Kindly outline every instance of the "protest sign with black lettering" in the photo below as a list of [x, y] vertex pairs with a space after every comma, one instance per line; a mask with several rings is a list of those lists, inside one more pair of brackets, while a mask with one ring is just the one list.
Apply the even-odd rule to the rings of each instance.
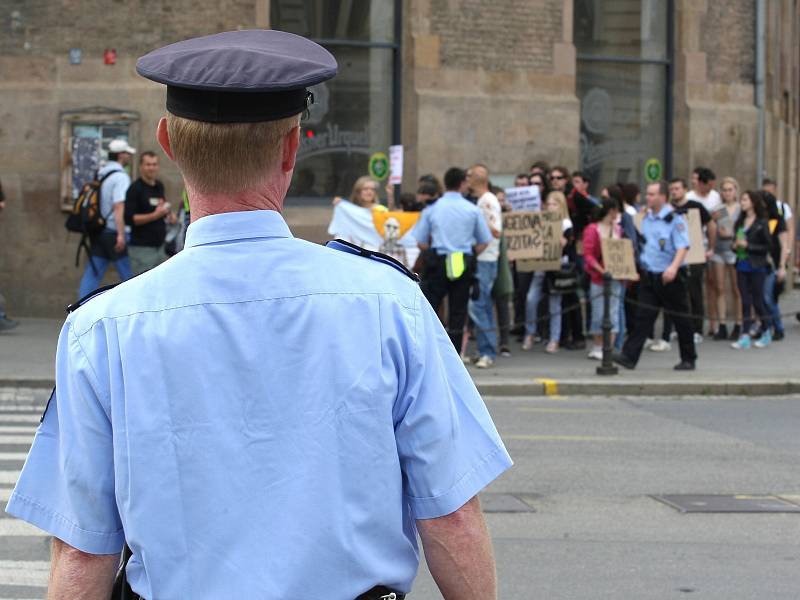
[[688, 226], [688, 230], [690, 245], [689, 251], [686, 258], [687, 264], [702, 264], [706, 263], [706, 252], [703, 234], [701, 217], [699, 209], [693, 208], [688, 210], [685, 216]]
[[638, 280], [638, 275], [636, 267], [632, 242], [628, 239], [609, 239], [605, 238], [601, 240], [601, 247], [603, 262], [606, 271], [610, 273], [615, 280]]
[[518, 260], [516, 264], [518, 272], [547, 271], [558, 271], [561, 267], [562, 248], [561, 244], [562, 232], [562, 218], [556, 213], [544, 212], [542, 213], [533, 213], [538, 216], [533, 222], [534, 226], [541, 233], [538, 237], [542, 242], [541, 254], [538, 258]]
[[503, 214], [503, 231], [507, 244], [508, 260], [532, 259], [543, 257], [544, 242], [541, 213], [535, 212], [513, 212]]

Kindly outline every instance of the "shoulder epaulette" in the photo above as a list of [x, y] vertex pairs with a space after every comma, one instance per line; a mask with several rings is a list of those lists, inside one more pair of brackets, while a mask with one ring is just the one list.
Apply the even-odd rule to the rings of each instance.
[[117, 286], [119, 284], [112, 284], [105, 286], [101, 287], [93, 291], [77, 301], [77, 302], [70, 304], [66, 307], [66, 312], [70, 314], [94, 298], [111, 289]]
[[326, 247], [358, 256], [370, 259], [390, 266], [416, 282], [420, 281], [420, 277], [395, 258], [379, 252], [367, 250], [349, 242], [339, 239], [327, 242]]

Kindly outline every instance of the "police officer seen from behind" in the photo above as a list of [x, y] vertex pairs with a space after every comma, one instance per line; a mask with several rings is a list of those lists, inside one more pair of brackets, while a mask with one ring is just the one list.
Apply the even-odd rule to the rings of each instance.
[[677, 214], [668, 202], [668, 184], [664, 181], [647, 185], [647, 213], [642, 222], [642, 237], [645, 244], [640, 256], [643, 270], [640, 284], [635, 324], [620, 353], [614, 356], [615, 363], [632, 370], [637, 364], [646, 340], [652, 330], [660, 307], [669, 312], [678, 334], [681, 362], [675, 366], [675, 370], [695, 370], [696, 354], [691, 321], [688, 317], [687, 271], [684, 261], [689, 249], [689, 238], [687, 224], [683, 216]]
[[449, 312], [447, 322], [449, 336], [459, 355], [462, 350], [463, 329], [465, 324], [471, 289], [475, 280], [476, 266], [476, 256], [486, 249], [493, 237], [481, 210], [464, 197], [467, 187], [465, 170], [455, 167], [448, 170], [444, 175], [445, 194], [435, 203], [424, 210], [412, 233], [422, 251], [426, 253], [426, 257], [422, 288], [426, 297], [436, 312], [447, 296]]
[[167, 116], [158, 123], [157, 139], [185, 179], [192, 215], [184, 250], [160, 266], [91, 299], [70, 314], [60, 334], [56, 363], [57, 386], [6, 511], [54, 535], [49, 598], [108, 599], [123, 545], [133, 552], [125, 570], [132, 590], [144, 599], [396, 599], [409, 592], [418, 568], [417, 533], [422, 540], [429, 567], [445, 598], [486, 600], [497, 597], [492, 548], [476, 494], [512, 464], [480, 396], [411, 272], [383, 258], [342, 245], [328, 248], [293, 238], [280, 212], [293, 174], [300, 137], [300, 119], [313, 99], [307, 88], [334, 77], [337, 63], [323, 47], [287, 32], [250, 30], [224, 33], [172, 44], [138, 59], [137, 72], [167, 86]]

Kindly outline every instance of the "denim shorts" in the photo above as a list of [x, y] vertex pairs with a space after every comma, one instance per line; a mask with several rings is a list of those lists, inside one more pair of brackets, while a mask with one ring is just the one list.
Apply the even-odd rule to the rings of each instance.
[[[590, 289], [591, 305], [591, 322], [590, 335], [598, 336], [602, 334], [603, 313], [604, 309], [603, 294], [603, 285], [591, 283]], [[623, 290], [623, 285], [621, 281], [614, 280], [611, 286], [610, 309], [610, 318], [612, 326], [612, 333], [619, 333], [619, 307]]]

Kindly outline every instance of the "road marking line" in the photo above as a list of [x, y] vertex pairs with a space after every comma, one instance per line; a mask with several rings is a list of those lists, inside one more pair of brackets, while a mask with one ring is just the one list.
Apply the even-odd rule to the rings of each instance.
[[20, 471], [0, 471], [0, 483], [11, 484], [15, 484], [20, 475]]
[[501, 437], [505, 440], [541, 441], [554, 441], [577, 442], [608, 442], [623, 441], [619, 438], [613, 437], [589, 436], [567, 435], [506, 435]]
[[22, 460], [24, 461], [27, 457], [29, 453], [23, 452], [0, 452], [0, 460]]
[[545, 396], [558, 396], [558, 383], [556, 380], [547, 378], [535, 378], [534, 381], [543, 385], [544, 391]]
[[13, 490], [13, 488], [0, 488], [0, 502], [7, 503], [10, 498], [10, 496]]
[[[36, 428], [29, 425], [0, 425], [0, 434], [4, 434], [9, 433], [13, 434], [18, 433], [27, 433], [34, 434]], [[1, 435], [0, 439], [2, 439]]]
[[49, 561], [26, 561], [0, 560], [0, 582], [4, 585], [35, 586], [46, 586], [48, 582], [50, 567]]
[[14, 518], [12, 519], [0, 519], [0, 538], [10, 536], [14, 537], [25, 536], [37, 536], [46, 537], [50, 535], [46, 532], [31, 525], [26, 522]]
[[4, 414], [0, 411], [0, 422], [7, 423], [30, 423], [31, 425], [38, 426], [41, 418], [41, 414]]
[[28, 445], [32, 444], [34, 436], [34, 432], [29, 435], [7, 435], [9, 434], [0, 435], [0, 444], [28, 444]]
[[527, 407], [520, 407], [516, 410], [523, 412], [557, 413], [574, 414], [596, 414], [633, 415], [640, 416], [642, 413], [631, 411], [622, 411], [610, 409], [591, 409], [569, 408]]

